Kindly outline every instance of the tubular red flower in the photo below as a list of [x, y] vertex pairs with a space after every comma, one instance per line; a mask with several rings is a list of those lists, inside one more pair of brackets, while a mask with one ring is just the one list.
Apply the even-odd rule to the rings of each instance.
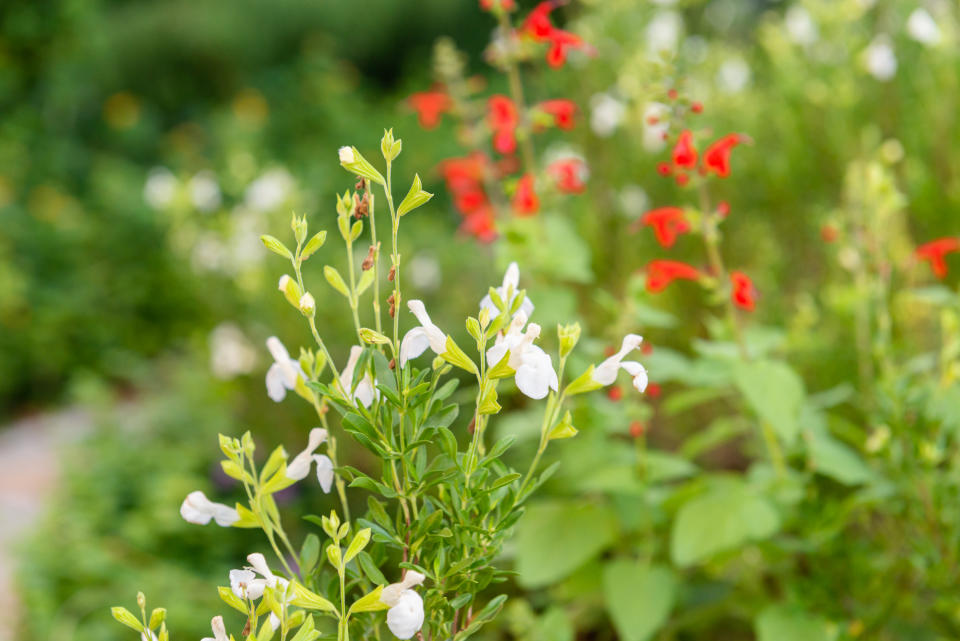
[[662, 247], [669, 248], [673, 246], [678, 235], [689, 232], [691, 228], [681, 208], [675, 207], [662, 207], [646, 212], [640, 220], [643, 225], [652, 227], [657, 240]]
[[754, 311], [755, 307], [757, 293], [751, 279], [745, 273], [738, 271], [731, 271], [730, 278], [732, 285], [731, 297], [734, 304], [738, 307], [747, 311]]
[[535, 191], [533, 177], [531, 174], [524, 174], [517, 182], [516, 189], [511, 204], [515, 213], [520, 216], [528, 216], [536, 214], [539, 209], [539, 199]]
[[556, 161], [547, 167], [547, 173], [554, 178], [557, 189], [563, 193], [576, 194], [582, 193], [586, 190], [585, 178], [588, 171], [585, 162], [577, 158], [570, 158]]
[[497, 235], [494, 212], [489, 206], [478, 210], [464, 217], [461, 227], [462, 231], [476, 238], [481, 242], [488, 243], [496, 239]]
[[936, 277], [943, 280], [948, 274], [948, 270], [945, 258], [946, 254], [958, 251], [960, 251], [960, 239], [953, 237], [944, 237], [927, 243], [920, 246], [916, 249], [915, 254], [919, 259], [928, 261]]
[[716, 141], [708, 147], [704, 154], [703, 159], [704, 165], [707, 171], [714, 171], [719, 177], [724, 178], [729, 176], [730, 172], [730, 153], [733, 147], [737, 146], [741, 141], [740, 135], [734, 133], [725, 136]]
[[554, 99], [542, 102], [538, 105], [538, 109], [552, 116], [554, 120], [554, 125], [560, 129], [569, 130], [573, 128], [575, 123], [574, 118], [577, 110], [577, 106], [573, 101], [565, 99]]
[[490, 97], [488, 101], [488, 124], [493, 132], [493, 145], [495, 150], [502, 154], [513, 153], [516, 149], [515, 129], [518, 122], [518, 117], [515, 105], [508, 97], [498, 94]]
[[546, 40], [554, 28], [549, 16], [552, 11], [557, 5], [555, 2], [549, 0], [540, 3], [529, 13], [522, 27], [522, 31], [538, 41]]
[[431, 91], [412, 94], [407, 100], [408, 104], [417, 112], [420, 124], [425, 129], [431, 129], [435, 127], [439, 124], [442, 114], [450, 110], [452, 106], [452, 102], [450, 98], [446, 93], [439, 91]]
[[690, 129], [682, 131], [672, 152], [673, 162], [675, 166], [686, 169], [691, 169], [695, 168], [697, 162], [698, 154], [693, 142], [693, 137]]
[[697, 280], [700, 276], [700, 272], [691, 265], [679, 261], [665, 260], [655, 260], [648, 263], [647, 270], [646, 288], [648, 292], [655, 293], [662, 292], [669, 284], [678, 279]]
[[553, 29], [550, 33], [548, 37], [550, 44], [547, 52], [546, 59], [548, 65], [554, 68], [562, 67], [566, 60], [568, 50], [572, 48], [580, 48], [584, 46], [583, 40], [578, 36], [570, 32], [559, 29]]

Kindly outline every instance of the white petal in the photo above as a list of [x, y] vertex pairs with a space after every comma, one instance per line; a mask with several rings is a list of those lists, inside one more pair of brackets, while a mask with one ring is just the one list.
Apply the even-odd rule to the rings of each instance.
[[391, 632], [399, 639], [404, 640], [412, 638], [422, 627], [424, 619], [423, 601], [419, 594], [412, 590], [406, 590], [400, 597], [398, 603], [388, 610], [386, 621]]
[[422, 585], [426, 578], [427, 577], [423, 574], [413, 570], [408, 570], [400, 584], [408, 589], [418, 585]]
[[266, 345], [272, 356], [275, 362], [281, 362], [291, 360], [287, 350], [280, 340], [275, 336], [271, 336], [266, 340]]
[[181, 517], [188, 522], [201, 525], [206, 525], [213, 517], [212, 512], [210, 508], [211, 502], [207, 499], [202, 491], [194, 491], [189, 494], [182, 503], [180, 510]]
[[247, 596], [252, 600], [258, 600], [263, 596], [267, 583], [265, 579], [255, 579], [247, 585]]
[[489, 294], [486, 294], [480, 302], [480, 310], [486, 309], [489, 310], [489, 316], [490, 320], [495, 319], [500, 313], [500, 311], [493, 302]]
[[446, 345], [447, 337], [436, 325], [424, 326], [425, 333], [428, 339], [431, 350], [440, 355], [446, 352]]
[[[249, 585], [257, 578], [255, 574], [249, 570], [234, 569], [229, 572], [229, 578], [232, 591], [238, 598], [243, 599], [247, 598], [250, 593]], [[256, 598], [251, 596], [250, 598]]]
[[592, 376], [594, 381], [602, 385], [610, 385], [615, 381], [619, 368], [619, 364], [615, 357], [611, 357], [595, 367]]
[[229, 527], [240, 519], [239, 514], [236, 509], [219, 503], [213, 503], [213, 517], [216, 523], [223, 527]]
[[422, 301], [414, 299], [408, 302], [408, 308], [414, 315], [423, 327], [433, 325]]
[[515, 293], [517, 291], [519, 282], [519, 270], [517, 262], [511, 262], [508, 267], [505, 273], [502, 285], [502, 295], [506, 295], [507, 291], [512, 288]]
[[284, 375], [281, 367], [278, 363], [274, 363], [268, 370], [265, 379], [268, 396], [275, 402], [280, 402], [286, 397], [286, 387], [284, 384]]
[[522, 366], [517, 370], [515, 381], [518, 388], [522, 393], [532, 399], [538, 400], [544, 398], [549, 393], [549, 383], [547, 378], [535, 368], [530, 366]]
[[502, 341], [489, 348], [486, 354], [487, 362], [488, 366], [493, 366], [499, 363], [503, 359], [509, 348], [507, 341]]
[[216, 641], [229, 641], [225, 628], [223, 620], [221, 616], [217, 616], [212, 619], [211, 624], [212, 630]]
[[298, 454], [290, 463], [286, 469], [286, 476], [291, 479], [297, 481], [301, 480], [309, 474], [311, 463], [311, 456], [314, 452], [327, 438], [328, 434], [326, 430], [322, 428], [313, 428], [309, 434], [307, 447]]
[[426, 332], [423, 327], [416, 327], [407, 332], [401, 342], [400, 353], [400, 367], [403, 368], [408, 361], [421, 355], [430, 345]]
[[316, 463], [316, 472], [318, 481], [324, 493], [330, 493], [334, 478], [334, 467], [330, 458], [325, 455], [314, 455], [313, 459]]
[[633, 386], [641, 393], [645, 391], [648, 383], [648, 377], [646, 369], [640, 363], [633, 361], [624, 361], [621, 365], [633, 378]]
[[365, 407], [369, 407], [373, 402], [377, 396], [378, 392], [374, 386], [374, 382], [371, 377], [368, 375], [358, 383], [357, 387], [354, 391], [353, 398], [361, 403]]
[[277, 583], [277, 578], [272, 572], [266, 562], [264, 555], [260, 553], [253, 553], [248, 555], [247, 559], [251, 567], [265, 579], [268, 586], [272, 588], [276, 587]]

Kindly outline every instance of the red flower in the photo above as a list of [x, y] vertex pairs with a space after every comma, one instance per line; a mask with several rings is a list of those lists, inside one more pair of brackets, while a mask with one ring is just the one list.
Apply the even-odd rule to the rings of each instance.
[[647, 211], [640, 219], [642, 224], [652, 227], [658, 242], [665, 248], [669, 248], [673, 246], [678, 235], [690, 231], [690, 226], [685, 218], [683, 210], [677, 207], [663, 207]]
[[552, 1], [548, 0], [540, 3], [529, 13], [522, 27], [522, 31], [538, 41], [546, 40], [554, 28], [550, 19], [549, 15], [557, 5]]
[[708, 147], [704, 154], [703, 159], [704, 164], [707, 171], [714, 171], [719, 177], [724, 178], [729, 176], [730, 172], [730, 153], [733, 147], [737, 146], [741, 141], [740, 134], [729, 134], [721, 138]]
[[454, 192], [454, 203], [456, 208], [463, 214], [469, 214], [483, 206], [487, 205], [487, 198], [485, 192], [477, 185], [470, 188]]
[[680, 135], [672, 153], [673, 157], [673, 162], [675, 166], [687, 169], [691, 169], [695, 168], [697, 162], [698, 154], [693, 142], [692, 133], [688, 130], [684, 130]]
[[540, 110], [552, 116], [554, 120], [554, 125], [560, 129], [569, 130], [574, 127], [574, 116], [577, 110], [576, 104], [572, 101], [564, 99], [555, 99], [542, 102], [537, 106]]
[[615, 385], [610, 387], [607, 393], [608, 397], [611, 401], [617, 402], [621, 400], [623, 395], [622, 387]]
[[689, 181], [689, 176], [684, 173], [679, 173], [675, 176], [675, 180], [677, 185], [682, 187], [687, 185]]
[[512, 207], [515, 213], [520, 216], [529, 216], [535, 214], [539, 208], [539, 199], [534, 188], [533, 176], [530, 174], [524, 174], [517, 182], [516, 189], [512, 201]]
[[839, 235], [839, 233], [836, 227], [830, 224], [824, 224], [821, 228], [820, 232], [821, 238], [825, 243], [832, 243], [836, 241]]
[[662, 162], [657, 164], [657, 172], [662, 176], [666, 177], [672, 175], [672, 169], [670, 165], [666, 162]]
[[502, 154], [514, 153], [516, 147], [515, 129], [518, 122], [518, 117], [515, 105], [508, 97], [501, 95], [492, 95], [488, 101], [488, 123], [493, 133], [493, 145], [495, 150]]
[[948, 273], [947, 265], [945, 259], [945, 254], [953, 252], [960, 251], [960, 239], [953, 237], [945, 237], [927, 243], [918, 247], [915, 253], [918, 258], [929, 261], [934, 274], [940, 279], [944, 279]]
[[497, 236], [494, 213], [490, 207], [485, 207], [464, 217], [463, 223], [461, 225], [461, 230], [470, 235], [476, 237], [479, 241], [487, 243], [495, 240]]
[[700, 272], [692, 266], [683, 262], [668, 260], [653, 260], [647, 266], [646, 290], [654, 294], [662, 291], [672, 282], [677, 279], [697, 280], [700, 276]]
[[554, 68], [562, 67], [566, 60], [567, 53], [568, 49], [575, 48], [582, 48], [584, 44], [583, 40], [578, 36], [570, 32], [559, 29], [553, 29], [548, 37], [550, 44], [546, 58], [547, 64]]
[[698, 102], [693, 102], [691, 105], [691, 110], [694, 114], [698, 114], [702, 113], [703, 109], [703, 107], [702, 103]]
[[639, 438], [644, 434], [645, 430], [644, 424], [639, 421], [635, 420], [630, 423], [629, 430], [631, 437], [635, 438]]
[[726, 201], [721, 201], [718, 205], [716, 210], [720, 217], [725, 219], [729, 215], [730, 209], [730, 204]]
[[431, 129], [435, 127], [439, 124], [441, 115], [450, 110], [452, 103], [451, 99], [446, 93], [439, 91], [432, 91], [428, 92], [415, 93], [408, 98], [408, 103], [418, 114], [420, 125], [426, 129]]
[[651, 398], [655, 398], [660, 396], [661, 392], [661, 387], [659, 384], [650, 382], [648, 385], [646, 391], [646, 395]]
[[588, 172], [586, 164], [578, 158], [570, 158], [556, 161], [547, 167], [547, 173], [553, 177], [555, 181], [557, 189], [563, 193], [576, 194], [582, 193], [586, 190], [585, 179]]
[[516, 5], [514, 0], [480, 0], [480, 8], [487, 11], [492, 11], [495, 7], [499, 7], [501, 10], [508, 11], [512, 11], [516, 9]]
[[732, 285], [732, 291], [731, 295], [733, 303], [737, 306], [747, 311], [754, 311], [757, 293], [751, 279], [745, 273], [738, 271], [734, 271], [730, 273], [730, 278]]
[[487, 158], [482, 152], [476, 151], [467, 156], [450, 158], [441, 162], [439, 168], [445, 179], [449, 188], [454, 191], [468, 188], [482, 182], [487, 165]]

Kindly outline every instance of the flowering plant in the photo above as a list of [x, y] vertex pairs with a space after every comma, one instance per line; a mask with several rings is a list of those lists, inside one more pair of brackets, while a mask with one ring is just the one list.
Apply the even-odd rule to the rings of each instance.
[[[382, 623], [399, 639], [467, 639], [499, 613], [507, 595], [486, 596], [508, 574], [495, 563], [531, 495], [556, 469], [538, 469], [549, 443], [577, 435], [566, 400], [614, 383], [621, 368], [629, 374], [637, 391], [647, 388], [646, 369], [627, 356], [641, 345], [642, 337], [628, 333], [616, 354], [568, 379], [567, 361], [581, 337], [577, 323], [558, 326], [555, 356], [536, 345], [542, 327], [530, 321], [535, 305], [520, 286], [519, 267], [511, 263], [500, 285], [488, 289], [475, 315], [466, 319], [469, 349], [433, 322], [424, 305], [401, 288], [403, 265], [399, 230], [403, 218], [432, 199], [416, 175], [406, 196], [394, 206], [392, 167], [403, 146], [388, 129], [380, 142], [386, 171], [381, 172], [353, 146], [339, 149], [340, 165], [357, 178], [356, 187], [336, 198], [337, 228], [348, 254], [345, 275], [334, 265], [323, 265], [323, 275], [333, 294], [342, 297], [353, 320], [357, 343], [340, 369], [316, 323], [316, 306], [336, 303], [308, 286], [302, 267], [325, 246], [326, 230], [310, 235], [306, 216], [292, 217], [293, 246], [273, 236], [262, 236], [265, 247], [289, 261], [292, 272], [279, 278], [279, 291], [306, 320], [314, 343], [293, 359], [278, 337], [268, 338], [267, 347], [274, 360], [266, 374], [266, 394], [281, 403], [290, 391], [314, 407], [320, 426], [310, 429], [305, 447], [291, 458], [281, 445], [262, 458], [249, 431], [238, 438], [221, 435], [222, 470], [242, 487], [245, 500], [231, 505], [211, 501], [201, 489], [190, 493], [180, 507], [182, 517], [193, 524], [262, 529], [276, 562], [253, 552], [218, 591], [224, 602], [246, 618], [241, 638], [263, 641], [278, 636], [303, 641], [335, 634], [337, 639], [380, 638]], [[545, 400], [537, 450], [524, 473], [513, 469], [501, 459], [515, 437], [487, 442], [490, 420], [504, 412], [499, 397], [508, 378], [526, 398]], [[321, 528], [297, 545], [287, 535], [275, 495], [312, 474], [326, 494], [335, 488], [339, 506], [325, 515], [303, 517]], [[142, 595], [140, 619], [123, 608], [114, 608], [114, 617], [146, 638], [168, 639], [163, 609], [147, 615]], [[389, 266], [385, 271], [376, 232], [377, 188], [386, 200], [391, 232]], [[458, 371], [476, 383], [466, 437], [456, 425], [461, 406], [453, 398], [461, 382]], [[373, 456], [373, 462], [353, 466], [339, 458], [337, 443], [346, 434]], [[366, 494], [366, 508], [360, 517], [352, 517], [350, 495]], [[212, 620], [213, 640], [230, 639], [219, 615]], [[366, 229], [371, 233], [364, 258], [354, 251]], [[401, 332], [404, 307], [417, 323]], [[388, 284], [386, 320], [381, 310], [381, 286]], [[425, 366], [421, 356], [429, 352], [434, 357]]]

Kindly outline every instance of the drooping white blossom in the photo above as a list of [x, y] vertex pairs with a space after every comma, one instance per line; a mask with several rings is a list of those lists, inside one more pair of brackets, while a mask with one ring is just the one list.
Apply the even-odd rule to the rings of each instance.
[[533, 399], [543, 399], [552, 390], [557, 391], [559, 381], [550, 356], [532, 342], [540, 335], [541, 327], [533, 322], [523, 331], [527, 318], [521, 310], [512, 320], [506, 332], [500, 334], [494, 346], [487, 350], [487, 362], [492, 366], [500, 362], [509, 351], [508, 365], [515, 370], [515, 382], [520, 392]]
[[639, 391], [643, 392], [647, 385], [647, 374], [645, 369], [640, 363], [633, 361], [624, 361], [625, 357], [640, 346], [643, 340], [641, 336], [634, 334], [629, 334], [624, 337], [619, 351], [602, 362], [594, 369], [592, 377], [595, 382], [604, 385], [609, 385], [615, 382], [618, 372], [622, 367], [633, 379], [633, 385]]
[[922, 44], [930, 46], [937, 44], [940, 40], [941, 35], [939, 27], [934, 19], [928, 11], [921, 7], [917, 7], [909, 16], [907, 22], [907, 32], [911, 38]]
[[438, 355], [446, 352], [446, 334], [433, 324], [421, 300], [412, 300], [408, 302], [408, 307], [420, 323], [420, 327], [416, 327], [409, 330], [401, 341], [400, 352], [400, 368], [404, 367], [409, 360], [418, 357], [428, 348]]
[[417, 571], [408, 571], [402, 581], [386, 586], [381, 593], [381, 601], [389, 607], [386, 618], [388, 627], [397, 638], [404, 640], [412, 638], [422, 627], [425, 616], [422, 597], [412, 588], [423, 583], [425, 576]]
[[362, 347], [356, 345], [351, 347], [348, 361], [344, 369], [339, 375], [339, 379], [341, 386], [341, 391], [345, 396], [350, 397], [359, 402], [365, 407], [369, 407], [378, 395], [375, 385], [375, 381], [369, 373], [366, 373], [357, 384], [351, 395], [348, 390], [352, 384], [356, 367], [363, 350]]
[[307, 447], [294, 457], [286, 467], [286, 476], [290, 479], [297, 481], [301, 480], [309, 474], [315, 450], [328, 438], [327, 430], [320, 428], [312, 428], [309, 434]]
[[[519, 269], [516, 262], [511, 262], [505, 272], [501, 286], [495, 289], [508, 310], [509, 310], [517, 296], [519, 284]], [[489, 310], [491, 320], [496, 318], [500, 312], [488, 293], [480, 302], [480, 308]], [[535, 308], [532, 302], [528, 297], [525, 297], [517, 314], [523, 313], [528, 319]]]
[[265, 580], [257, 577], [253, 571], [246, 569], [234, 569], [229, 572], [229, 576], [231, 589], [237, 597], [243, 599], [258, 600], [263, 594], [266, 584]]
[[268, 396], [277, 403], [285, 398], [287, 390], [295, 389], [298, 377], [306, 378], [298, 361], [291, 359], [287, 350], [280, 340], [274, 336], [270, 336], [266, 342], [267, 347], [275, 361], [267, 371], [265, 380]]
[[183, 502], [180, 509], [181, 516], [188, 522], [201, 525], [205, 525], [213, 520], [220, 526], [227, 527], [238, 521], [240, 517], [236, 509], [223, 504], [210, 501], [203, 492], [198, 490], [190, 493]]

